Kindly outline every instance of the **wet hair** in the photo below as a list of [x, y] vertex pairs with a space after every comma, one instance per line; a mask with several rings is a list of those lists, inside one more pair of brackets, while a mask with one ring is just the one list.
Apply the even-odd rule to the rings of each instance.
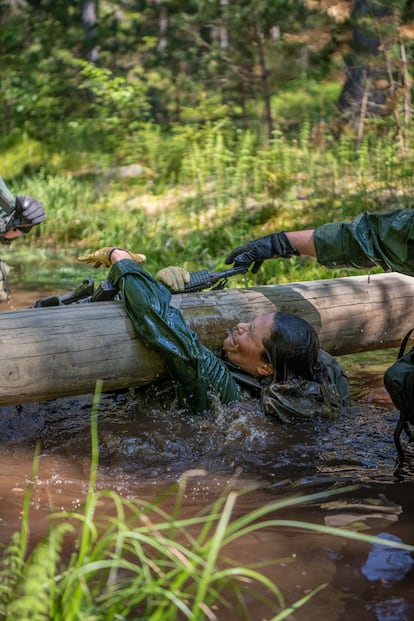
[[307, 321], [295, 315], [276, 311], [269, 338], [263, 340], [264, 350], [262, 356], [263, 360], [273, 366], [273, 381], [283, 383], [294, 377], [304, 379], [312, 379], [317, 371], [318, 359], [318, 354], [320, 350], [320, 344], [316, 331]]

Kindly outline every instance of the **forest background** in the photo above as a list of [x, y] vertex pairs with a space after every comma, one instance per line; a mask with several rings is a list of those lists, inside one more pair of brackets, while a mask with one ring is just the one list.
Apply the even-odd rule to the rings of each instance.
[[[31, 195], [42, 201], [47, 211], [47, 222], [22, 240], [2, 248], [2, 257], [12, 265], [12, 279], [36, 285], [44, 282], [68, 285], [87, 274], [75, 261], [77, 255], [104, 245], [118, 245], [146, 253], [149, 271], [174, 263], [193, 269], [224, 267], [224, 258], [235, 245], [276, 230], [313, 227], [329, 220], [348, 219], [366, 209], [377, 211], [410, 206], [413, 183], [412, 62], [414, 50], [414, 6], [410, 0], [271, 0], [0, 0], [1, 100], [0, 173], [15, 193]], [[232, 280], [234, 286], [327, 278], [353, 272], [326, 270], [308, 258], [296, 257], [288, 261], [267, 262], [257, 276], [248, 275]]]

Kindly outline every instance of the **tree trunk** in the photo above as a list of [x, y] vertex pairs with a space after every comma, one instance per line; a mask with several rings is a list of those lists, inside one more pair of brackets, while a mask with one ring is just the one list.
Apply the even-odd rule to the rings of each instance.
[[85, 42], [84, 46], [85, 50], [85, 59], [94, 64], [98, 61], [99, 53], [98, 51], [96, 29], [97, 25], [97, 0], [81, 0], [81, 6], [80, 4], [82, 26], [84, 32]]
[[263, 32], [261, 31], [260, 26], [256, 25], [256, 34], [258, 49], [260, 68], [262, 87], [262, 92], [265, 110], [265, 121], [267, 129], [267, 135], [269, 140], [273, 138], [274, 127], [271, 108], [271, 91], [269, 81], [269, 71], [267, 65], [265, 54], [265, 44]]
[[[103, 380], [105, 391], [147, 384], [166, 372], [162, 357], [139, 340], [134, 331], [121, 302], [96, 303], [0, 312], [0, 405], [46, 400], [66, 396], [93, 392], [97, 378]], [[197, 332], [201, 341], [219, 354], [227, 330], [233, 328], [238, 321], [248, 321], [257, 315], [277, 310], [294, 313], [309, 321], [317, 331], [323, 348], [336, 355], [397, 346], [406, 332], [414, 325], [414, 278], [399, 274], [391, 273], [371, 276], [363, 276], [258, 287], [250, 289], [238, 289], [178, 295], [173, 296], [173, 304], [182, 310], [190, 327]]]
[[380, 78], [388, 80], [385, 62], [381, 60], [380, 49], [382, 43], [378, 34], [378, 25], [384, 18], [392, 15], [392, 7], [388, 7], [383, 3], [376, 0], [355, 0], [353, 6], [351, 14], [352, 39], [350, 45], [350, 50], [344, 59], [346, 67], [346, 78], [338, 102], [338, 109], [356, 124], [361, 116], [361, 109], [364, 99], [367, 95], [367, 110], [369, 116], [377, 116], [386, 102], [388, 91], [383, 88], [376, 88], [376, 84], [380, 84]]

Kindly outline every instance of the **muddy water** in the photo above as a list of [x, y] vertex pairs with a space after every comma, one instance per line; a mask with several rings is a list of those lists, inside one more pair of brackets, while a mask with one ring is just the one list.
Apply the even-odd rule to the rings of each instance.
[[[270, 501], [308, 493], [348, 489], [325, 499], [283, 510], [278, 517], [336, 526], [350, 526], [367, 533], [397, 538], [406, 543], [414, 544], [414, 449], [409, 450], [410, 460], [402, 466], [397, 465], [392, 435], [398, 417], [382, 386], [382, 371], [386, 364], [382, 359], [369, 363], [344, 359], [352, 381], [354, 405], [335, 423], [322, 421], [284, 426], [263, 415], [253, 401], [222, 409], [202, 417], [189, 416], [175, 410], [168, 385], [156, 385], [144, 390], [105, 394], [100, 404], [98, 425], [100, 450], [99, 487], [112, 489], [125, 497], [156, 498], [185, 473], [191, 471], [185, 498], [185, 512], [192, 514], [207, 506], [229, 488], [243, 489], [254, 484], [254, 489], [240, 498], [234, 515], [242, 515]], [[265, 571], [279, 587], [289, 604], [321, 584], [327, 585], [306, 607], [293, 613], [289, 619], [300, 621], [347, 621], [355, 615], [359, 621], [397, 621], [414, 620], [414, 573], [412, 556], [345, 539], [279, 527], [266, 529], [245, 538], [226, 552], [241, 564], [281, 560], [268, 566]], [[34, 490], [30, 524], [32, 541], [44, 535], [51, 510], [78, 508], [86, 496], [89, 470], [91, 394], [80, 397], [0, 409], [0, 542], [7, 543], [11, 534], [19, 528], [24, 491], [31, 472], [34, 448], [37, 443], [41, 446], [40, 468]], [[272, 617], [268, 609], [252, 599], [248, 603], [253, 621], [261, 621]], [[22, 295], [16, 292], [13, 301], [14, 308], [28, 306], [37, 294]], [[237, 621], [228, 611], [219, 615], [220, 621]]]

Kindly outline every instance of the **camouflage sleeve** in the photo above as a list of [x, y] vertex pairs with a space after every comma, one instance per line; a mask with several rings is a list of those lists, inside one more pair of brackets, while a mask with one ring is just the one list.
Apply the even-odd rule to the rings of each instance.
[[414, 275], [414, 209], [406, 208], [383, 213], [374, 213], [364, 212], [349, 222], [328, 223], [315, 229], [314, 238], [318, 262], [330, 268], [351, 267], [362, 269], [369, 269], [378, 265], [386, 271], [395, 271], [410, 275]]
[[126, 259], [113, 264], [107, 279], [121, 290], [126, 311], [136, 332], [144, 342], [163, 354], [168, 368], [177, 385], [177, 392], [181, 400], [186, 403], [193, 412], [203, 412], [208, 406], [210, 393], [216, 394], [222, 403], [229, 403], [240, 398], [240, 390], [222, 361], [200, 343], [197, 336], [188, 326], [180, 310], [170, 305], [171, 294], [165, 286], [156, 280], [139, 265], [133, 261]]
[[6, 225], [8, 217], [13, 211], [15, 206], [16, 199], [7, 186], [2, 178], [0, 176], [0, 233], [4, 233], [6, 229]]

